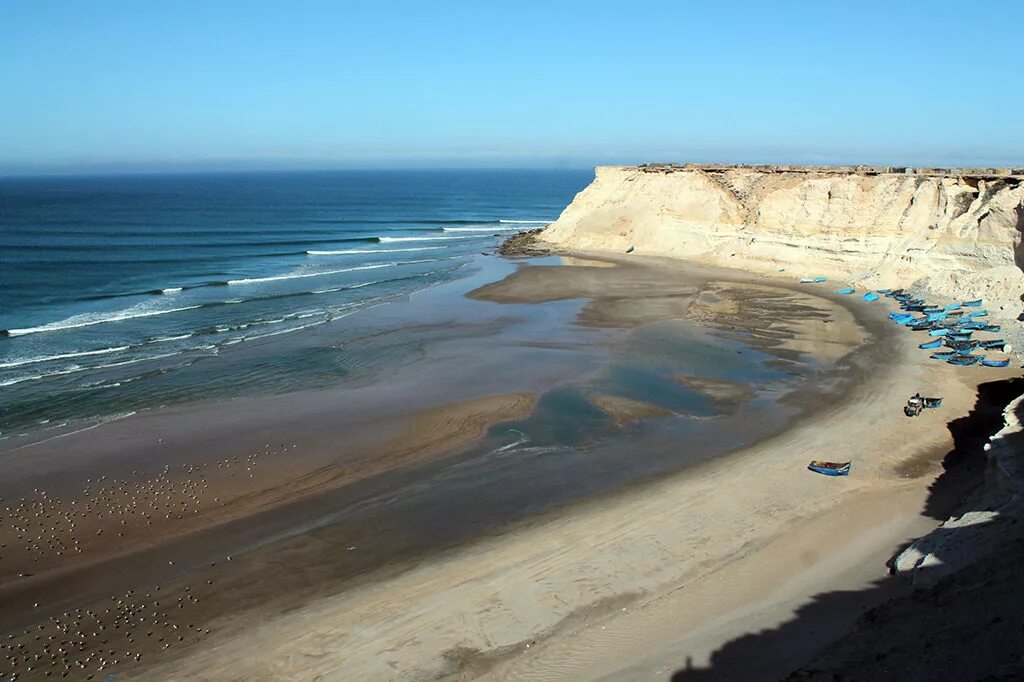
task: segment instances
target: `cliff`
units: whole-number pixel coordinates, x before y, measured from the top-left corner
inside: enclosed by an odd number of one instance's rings
[[[638,254],[675,257],[743,269],[799,276],[823,275],[868,287],[917,287],[955,299],[983,297],[992,315],[1010,320],[1020,315],[1024,276],[1024,169],[916,169],[853,167],[841,168],[774,166],[687,166],[597,167],[595,179],[541,236],[560,249],[625,251],[632,246]]]

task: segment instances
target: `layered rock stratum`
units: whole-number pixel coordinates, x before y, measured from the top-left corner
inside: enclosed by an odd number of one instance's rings
[[[1021,313],[1024,276],[1024,169],[919,169],[858,167],[718,166],[692,164],[597,168],[595,178],[540,236],[557,248],[587,251],[613,251],[680,258],[712,264],[798,277],[822,275],[867,287],[913,287],[952,298],[983,298],[993,316],[1015,320]]]

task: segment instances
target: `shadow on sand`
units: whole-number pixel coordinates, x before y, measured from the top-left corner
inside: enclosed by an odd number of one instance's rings
[[[673,682],[694,682],[734,680],[867,680],[1006,679],[1007,666],[1021,665],[1024,639],[1024,590],[1011,574],[1018,562],[1007,559],[996,562],[1012,572],[1004,582],[994,578],[988,562],[979,562],[946,580],[912,591],[907,578],[892,575],[863,590],[837,591],[819,594],[797,609],[793,617],[778,627],[742,636],[715,650],[707,667],[695,667],[691,657],[679,651],[681,667],[672,677]],[[1002,412],[1011,401],[1024,392],[1024,379],[1015,379],[979,385],[976,403],[969,415],[947,423],[955,445],[943,458],[944,472],[932,483],[923,513],[939,522],[965,511],[966,497],[981,486],[986,470],[985,442],[1003,426]],[[944,539],[961,548],[977,542],[971,535],[986,532],[981,524],[960,528],[936,530],[933,557],[941,562]],[[1005,546],[1024,557],[1024,537],[1014,519],[1001,519],[998,515],[987,524],[1005,523]],[[932,568],[920,567],[915,575],[915,585],[934,583],[926,574]],[[966,676],[954,672],[960,659],[970,666]],[[992,628],[1005,623],[1008,634],[996,638]],[[948,629],[949,641],[942,645],[938,630]],[[988,594],[981,600],[978,590],[988,586]],[[985,503],[972,497],[971,509]],[[989,604],[981,614],[981,601]],[[1017,415],[1024,421],[1024,408]]]

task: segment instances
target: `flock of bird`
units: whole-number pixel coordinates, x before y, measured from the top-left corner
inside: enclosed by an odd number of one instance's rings
[[[168,649],[175,644],[199,640],[211,631],[186,620],[174,612],[198,603],[200,599],[193,595],[190,587],[186,587],[182,596],[162,600],[157,589],[153,592],[141,595],[132,590],[111,599],[108,605],[74,609],[51,617],[45,622],[6,636],[0,643],[0,649],[6,669],[0,672],[0,679],[10,681],[29,678],[77,677],[89,680],[109,669],[142,660],[144,653]]]
[[[214,494],[219,479],[246,476],[253,479],[260,455],[279,455],[297,446],[266,447],[249,455],[175,467],[165,466],[156,476],[144,477],[135,470],[127,481],[102,476],[88,480],[78,494],[60,497],[35,488],[32,497],[10,502],[0,499],[0,574],[4,580],[27,579],[53,569],[66,568],[71,561],[87,560],[91,552],[122,548],[134,538],[161,537],[167,528],[151,528],[155,524],[177,523],[211,507],[229,503]],[[169,594],[158,586],[146,592],[130,590],[103,603],[47,616],[45,603],[33,605],[40,612],[34,626],[0,635],[0,681],[57,678],[87,679],[141,661],[145,655],[199,639],[210,631],[183,618],[187,608],[200,602],[192,586],[186,585]]]

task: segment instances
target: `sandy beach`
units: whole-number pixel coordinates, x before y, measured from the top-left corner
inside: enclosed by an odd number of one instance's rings
[[[3,629],[25,680],[50,670],[84,678],[116,670],[119,679],[668,679],[688,666],[693,677],[716,664],[715,651],[746,634],[779,626],[823,590],[857,590],[882,578],[892,552],[938,523],[957,495],[930,490],[953,443],[945,422],[972,409],[977,383],[1010,374],[930,364],[911,336],[885,320],[886,308],[807,286],[654,258],[630,262],[583,254],[570,259],[508,261],[471,279],[421,294],[411,309],[461,311],[431,328],[441,341],[423,346],[423,360],[398,369],[384,382],[274,397],[153,411],[51,441],[4,452]],[[783,676],[847,627],[867,604],[855,596],[764,660],[754,657],[710,673],[712,679]],[[944,395],[942,410],[907,420],[899,408],[915,392]],[[804,470],[811,458],[854,461],[854,475],[831,480]],[[700,371],[721,361],[729,353],[736,380]],[[690,364],[662,364],[681,345]]]

